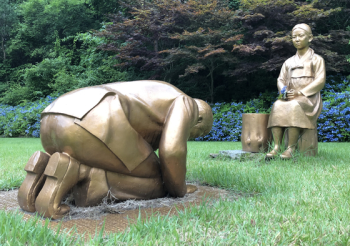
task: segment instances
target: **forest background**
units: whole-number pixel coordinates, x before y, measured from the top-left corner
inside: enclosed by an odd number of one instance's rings
[[[283,62],[296,53],[290,38],[291,28],[298,23],[307,23],[312,27],[314,38],[311,47],[326,60],[328,86],[323,92],[326,110],[319,122],[332,133],[320,132],[321,140],[348,141],[350,126],[349,78],[350,70],[350,1],[346,0],[220,0],[216,1],[202,0],[124,0],[0,0],[0,119],[0,135],[11,136],[27,135],[38,136],[40,110],[57,96],[73,89],[112,82],[145,79],[163,80],[173,84],[192,97],[200,98],[214,104],[216,131],[205,139],[212,140],[238,140],[240,120],[230,116],[246,112],[267,111],[277,96],[276,80]],[[341,114],[345,117],[340,123],[339,118]],[[222,127],[224,121],[227,125],[226,129]],[[334,114],[334,106],[338,112]]]

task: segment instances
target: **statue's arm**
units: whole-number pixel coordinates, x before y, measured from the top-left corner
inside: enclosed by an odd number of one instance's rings
[[[315,77],[313,82],[308,85],[300,91],[303,95],[308,96],[309,96],[313,95],[322,90],[325,84],[326,78],[326,71],[324,59],[322,57],[318,56],[313,63],[313,68],[315,73]]]
[[[176,98],[172,104],[167,115],[159,147],[159,156],[163,180],[166,188],[171,196],[178,197],[183,197],[186,193],[186,181],[185,183],[186,169],[187,141],[189,137],[191,128],[197,123],[198,113],[198,107],[194,100],[187,96],[183,95]]]
[[[278,90],[280,93],[282,89],[284,86],[287,86],[287,81],[288,71],[287,66],[285,61],[281,69],[279,76],[277,80],[277,84]]]

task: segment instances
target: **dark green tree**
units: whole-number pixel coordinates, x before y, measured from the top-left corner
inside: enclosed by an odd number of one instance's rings
[[[243,36],[241,32],[239,19],[236,18],[236,14],[228,8],[220,7],[216,1],[206,4],[206,1],[188,1],[186,11],[182,11],[183,18],[187,18],[191,24],[183,32],[170,35],[170,38],[178,41],[178,46],[171,49],[161,51],[160,53],[165,53],[169,55],[164,59],[168,64],[180,63],[186,61],[187,65],[184,72],[180,77],[196,74],[201,70],[205,70],[209,79],[208,87],[209,89],[210,101],[214,103],[214,91],[215,83],[214,72],[224,65],[226,67],[235,66],[238,61],[231,51],[233,45],[239,43]]]
[[[107,44],[101,46],[102,49],[116,52],[116,58],[123,62],[117,65],[127,68],[134,67],[142,71],[152,71],[149,78],[158,78],[175,83],[180,77],[191,76],[202,72],[208,74],[208,92],[204,99],[214,100],[214,89],[215,71],[223,65],[232,67],[237,61],[231,52],[232,45],[242,39],[239,20],[235,14],[236,13],[217,1],[191,0],[184,2],[178,1],[161,0],[156,2],[144,2],[141,8],[132,8],[130,19],[120,15],[113,15],[113,23],[106,26],[105,30],[97,34],[107,39]]]
[[[0,37],[1,41],[2,57],[4,62],[6,59],[6,44],[10,37],[11,32],[14,25],[16,24],[17,20],[17,16],[15,12],[15,8],[13,4],[8,0],[0,0]]]
[[[292,44],[290,35],[293,26],[299,23],[305,23],[310,25],[313,31],[314,39],[311,46],[317,53],[324,57],[327,65],[327,71],[332,72],[341,72],[345,73],[349,72],[349,67],[346,61],[346,56],[350,51],[348,46],[346,45],[350,37],[350,32],[346,31],[346,28],[349,24],[350,18],[348,14],[350,10],[349,1],[341,0],[340,1],[332,0],[319,1],[315,0],[308,1],[288,0],[242,0],[242,9],[240,14],[242,23],[246,30],[242,44],[233,46],[233,52],[239,57],[241,61],[239,66],[229,72],[232,76],[246,76],[261,70],[268,71],[279,71],[284,61],[295,53],[295,49]]]
[[[95,29],[100,27],[100,23],[94,17],[94,13],[84,1],[80,0],[53,0],[49,1],[35,0],[29,0],[19,5],[18,9],[21,20],[20,24],[18,27],[16,36],[12,42],[10,48],[12,60],[12,66],[18,66],[26,63],[30,63],[34,64],[43,60],[43,58],[49,57],[53,49],[54,44],[57,37],[61,39],[68,36],[73,36],[80,32],[85,32],[91,29]]]

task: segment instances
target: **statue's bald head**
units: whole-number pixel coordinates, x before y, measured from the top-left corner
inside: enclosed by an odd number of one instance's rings
[[[199,113],[198,121],[191,131],[191,136],[189,137],[194,138],[207,135],[210,131],[212,127],[213,121],[213,117],[212,110],[208,103],[202,100],[198,99],[194,99],[197,105],[198,105]]]

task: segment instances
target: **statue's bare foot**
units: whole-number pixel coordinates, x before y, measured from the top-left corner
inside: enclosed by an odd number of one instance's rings
[[[79,176],[79,162],[72,158],[67,155],[57,152],[52,155],[46,168],[44,173],[47,177],[44,185],[37,198],[35,202],[35,207],[39,214],[43,215],[44,217],[56,219],[62,218],[70,210],[69,206],[61,204],[63,198],[74,185],[78,182]]]
[[[193,185],[187,185],[187,194],[193,193],[198,190],[197,186]]]
[[[293,158],[292,157],[293,149],[289,147],[288,146],[287,150],[284,151],[280,156],[281,159],[285,159],[285,160]]]
[[[45,175],[43,174],[46,167],[48,163],[50,157],[51,156],[47,154],[40,151],[36,151],[30,158],[24,169],[27,173],[26,177],[20,188],[18,192],[18,202],[21,208],[26,211],[31,212],[36,212],[35,205],[35,201],[45,181]]]
[[[277,154],[278,156],[277,150],[273,149],[272,151],[266,154],[265,158],[267,159],[271,159],[277,157]]]

